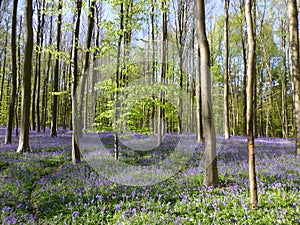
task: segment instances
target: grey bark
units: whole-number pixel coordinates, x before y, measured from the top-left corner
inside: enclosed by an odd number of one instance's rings
[[[253,30],[253,23],[252,19],[253,19],[251,10],[252,6],[252,0],[246,0],[245,12],[246,18],[247,29],[248,43],[248,56],[247,79],[247,125],[248,147],[248,161],[249,177],[250,199],[250,203],[253,209],[256,209],[258,204],[257,189],[256,177],[255,166],[254,139],[253,128],[253,123],[256,121],[253,121],[253,83],[255,79],[255,42]]]
[[[214,121],[212,105],[211,75],[210,74],[210,53],[209,46],[206,34],[205,17],[205,7],[204,0],[196,0],[197,23],[198,39],[198,44],[200,49],[201,63],[201,87],[202,103],[204,122],[205,149],[205,186],[218,186],[219,182],[217,164],[216,143],[216,139]]]

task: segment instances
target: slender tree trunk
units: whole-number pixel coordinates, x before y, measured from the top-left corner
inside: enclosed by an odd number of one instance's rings
[[[33,107],[36,107],[36,116],[37,116],[36,120],[36,124],[37,132],[40,132],[41,127],[40,112],[40,100],[41,82],[41,60],[42,54],[40,53],[38,54],[37,63],[37,92],[36,105]],[[40,23],[40,29],[39,33],[38,42],[40,46],[40,48],[43,48],[44,36],[43,34],[45,21],[45,13],[41,12],[38,13],[43,15],[40,15],[41,22]],[[47,1],[43,0],[42,5],[42,10],[46,9],[46,2]]]
[[[264,128],[263,123],[263,75],[262,68],[260,72],[259,74],[260,74],[259,91],[260,104],[259,121],[260,126],[259,131],[260,129],[259,135],[262,136],[260,137],[265,136]]]
[[[206,34],[205,21],[205,7],[204,0],[196,0],[197,19],[198,41],[198,45],[200,49],[201,61],[201,77],[202,97],[202,101],[204,120],[205,149],[205,186],[216,186],[219,184],[217,164],[216,144],[216,140],[214,122],[212,104],[211,76],[210,75],[210,53],[209,46]]]
[[[191,46],[192,50],[191,55],[191,70],[190,91],[191,92],[190,99],[190,109],[191,119],[190,128],[190,132],[193,133],[195,132],[195,126],[196,122],[195,117],[195,84],[196,72],[195,65],[196,67],[195,58],[195,31],[196,31],[195,27],[193,27],[192,32]]]
[[[0,101],[0,108],[1,110],[3,96],[4,88],[4,84],[6,73],[6,63],[7,53],[8,39],[8,35],[6,35],[5,41],[4,56],[3,66],[2,73],[1,86]]]
[[[118,116],[119,112],[118,111],[119,91],[120,84],[119,82],[120,78],[122,75],[120,69],[121,48],[122,44],[124,28],[124,6],[123,2],[121,2],[120,7],[120,29],[122,32],[119,36],[118,45],[117,60],[117,64],[115,76],[116,87],[115,96],[116,107],[114,117],[114,130],[115,128],[114,137],[114,154],[115,160],[118,160],[119,156],[119,144],[118,131],[116,130],[118,125]]]
[[[161,0],[161,26],[162,30],[161,37],[161,58],[160,77],[160,82],[163,83],[165,82],[166,69],[167,49],[167,11],[166,13],[167,7],[166,2],[165,0]],[[158,145],[161,145],[164,129],[164,116],[163,107],[158,106]],[[163,104],[163,98],[163,91],[160,91],[160,99]]]
[[[11,37],[11,43],[12,63],[12,86],[10,102],[8,115],[6,132],[5,143],[8,144],[12,142],[12,135],[13,123],[15,112],[15,104],[17,88],[17,50],[16,39],[17,33],[16,35],[17,29],[17,14],[18,0],[14,0],[13,3],[13,11]]]
[[[52,55],[50,52],[48,55],[47,68],[44,79],[43,83],[43,87],[42,104],[42,122],[43,130],[44,134],[46,130],[47,117],[48,111],[47,112],[48,102],[48,82],[51,70],[51,67]],[[53,22],[53,18],[51,15],[50,22],[50,27],[49,42],[49,46],[52,45],[52,34]]]
[[[57,55],[55,61],[54,76],[53,89],[54,95],[53,93],[52,100],[52,110],[51,129],[51,137],[56,137],[57,135],[57,130],[58,106],[58,97],[57,92],[60,90],[58,89],[59,83],[59,66],[60,64],[59,55]],[[58,12],[59,12],[58,16],[57,29],[57,36],[56,51],[59,52],[60,50],[61,35],[62,19],[62,4],[63,4],[62,0],[59,0]]]
[[[38,73],[37,75],[38,65],[38,55],[40,54],[39,51],[38,46],[36,46],[36,64],[35,69],[33,86],[32,91],[31,111],[31,128],[32,130],[36,130],[36,113],[35,109],[36,93],[37,83],[37,79]],[[36,39],[37,45],[39,42],[38,38],[39,40],[40,26],[40,13],[39,4],[40,3],[36,2],[36,9],[38,13],[38,19],[37,17],[38,22],[36,35]]]
[[[97,94],[97,93],[93,88],[92,91],[92,116],[91,121],[93,121],[94,123],[96,112]],[[99,24],[102,20],[102,6],[103,2],[102,0],[98,6],[96,3],[96,24]],[[99,26],[95,26],[97,29],[95,41],[95,46],[98,47],[99,47],[100,43],[100,35],[101,29]],[[94,68],[96,68],[98,66],[97,59],[97,55],[99,52],[99,50],[98,50],[94,52],[93,57],[93,71],[95,71]],[[97,81],[96,77],[97,76],[93,74],[92,79],[92,88],[93,86],[94,87]]]
[[[256,131],[256,121],[257,97],[257,93],[256,89],[257,85],[256,78],[256,56],[255,54],[254,61],[254,65],[253,72],[254,76],[253,85],[253,121],[253,136],[254,138],[257,136]],[[256,10],[257,5],[256,0],[253,0],[253,20],[253,35],[255,41],[256,39],[256,13],[257,15]],[[256,49],[254,49],[255,53],[256,51]],[[256,48],[256,44],[255,47]]]
[[[21,49],[20,42],[21,44],[22,26],[22,16],[20,16],[19,22],[19,26],[18,45],[18,67],[17,72],[18,70],[17,79],[18,77],[17,93],[17,97],[16,116],[16,137],[18,137],[19,133],[19,118],[21,114],[20,104],[18,103],[20,103],[19,96],[20,98],[21,80]]]
[[[85,95],[85,90],[86,82],[88,74],[87,74],[89,66],[90,53],[90,49],[92,37],[94,26],[94,16],[96,0],[91,0],[89,12],[88,23],[88,27],[86,43],[86,50],[85,54],[84,65],[82,71],[82,77],[80,89],[80,92],[83,99],[86,97],[83,97],[88,95]],[[80,101],[80,122],[83,123],[83,129],[86,129],[86,123],[83,122],[84,121],[82,114],[84,110],[83,107],[83,105],[84,101]],[[87,102],[87,99],[84,100]]]
[[[203,133],[202,114],[202,110],[201,85],[201,71],[200,66],[201,68],[200,49],[197,43],[197,57],[196,76],[196,91],[195,89],[196,95],[196,116],[197,134],[197,142],[200,144],[204,143],[203,142]]]
[[[183,72],[184,58],[184,54],[183,56],[185,45],[187,27],[186,9],[186,5],[185,1],[181,0],[177,0],[177,13],[178,11],[177,17],[177,21],[178,23],[176,27],[176,34],[177,46],[179,58],[179,86],[180,90],[183,90],[183,76],[184,70]],[[182,123],[183,107],[182,109],[183,100],[180,96],[179,98],[178,103],[178,133],[182,133],[183,130]]]
[[[294,113],[296,140],[296,155],[300,156],[300,88],[299,65],[299,41],[298,20],[298,16],[297,1],[295,0],[288,0],[288,7],[289,25],[290,37],[289,35],[290,45],[290,56],[289,60],[290,66],[290,72],[292,83],[293,94],[294,104]]]
[[[230,0],[224,0],[225,17],[224,32],[225,53],[225,57],[224,80],[224,129],[225,139],[231,138],[230,137],[229,116],[229,90],[228,86],[229,66],[229,24],[228,13]]]
[[[253,25],[251,8],[252,6],[252,0],[246,0],[245,12],[246,18],[247,29],[248,43],[248,56],[247,79],[247,124],[248,146],[249,168],[250,196],[250,203],[253,209],[257,208],[258,199],[257,194],[257,185],[256,181],[255,162],[254,144],[253,125],[253,110],[253,83],[255,79],[254,69],[255,65],[255,41],[253,31]]]
[[[284,21],[282,19],[281,24],[282,33],[281,36],[281,46],[282,44],[281,52],[283,53],[282,57],[283,63],[283,70],[281,75],[282,83],[281,88],[282,86],[282,108],[281,112],[282,122],[282,136],[287,139],[288,139],[288,122],[287,103],[287,66],[286,64],[287,60],[286,45],[287,47],[286,40],[286,36],[285,34],[287,33],[286,29],[286,25]]]
[[[73,129],[72,136],[72,160],[73,164],[78,164],[81,160],[81,158],[78,139],[78,129],[81,127],[78,127],[77,112],[77,92],[76,94],[78,83],[78,45],[80,26],[80,20],[82,5],[82,0],[77,0],[76,3],[76,15],[73,40],[72,53],[71,61],[72,61],[71,67],[72,77],[71,95],[72,103],[72,125]]]
[[[156,75],[156,70],[155,53],[155,22],[154,18],[155,12],[155,5],[156,1],[155,0],[151,0],[151,14],[150,18],[151,22],[151,37],[152,55],[152,83],[154,86]],[[153,104],[152,110],[152,114],[151,116],[152,122],[151,126],[152,128],[154,133],[156,132],[155,125],[155,105]],[[153,95],[152,97],[153,101],[155,98]]]
[[[25,49],[24,67],[23,82],[22,102],[21,123],[21,130],[19,139],[19,143],[18,147],[17,152],[25,152],[30,151],[29,140],[30,113],[31,91],[31,85],[32,63],[33,40],[32,17],[33,13],[32,6],[32,0],[25,0],[25,23],[26,27],[25,42],[26,40]]]

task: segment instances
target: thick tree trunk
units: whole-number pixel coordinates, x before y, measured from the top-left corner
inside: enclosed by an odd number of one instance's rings
[[[217,186],[219,183],[217,165],[216,141],[213,112],[212,105],[211,75],[210,74],[210,53],[209,46],[206,34],[205,21],[205,7],[204,0],[196,0],[197,19],[198,41],[198,45],[200,49],[201,63],[201,76],[202,98],[202,102],[204,121],[205,148],[205,184],[205,186]]]
[[[22,100],[21,124],[21,128],[18,147],[17,152],[25,152],[30,151],[29,140],[30,115],[31,90],[31,85],[32,63],[33,40],[32,17],[33,13],[32,6],[32,0],[25,0],[25,18],[26,32],[25,39],[26,43],[25,48],[24,71],[23,77]]]
[[[12,142],[12,135],[13,123],[15,112],[15,104],[17,88],[17,50],[16,39],[17,33],[16,35],[17,29],[17,14],[18,0],[14,0],[13,3],[13,11],[11,35],[11,42],[12,62],[12,86],[10,102],[8,115],[6,132],[5,143],[8,144]]]
[[[255,41],[253,31],[253,25],[251,8],[252,6],[252,0],[246,0],[245,12],[246,18],[247,29],[248,43],[248,56],[247,79],[247,127],[248,143],[249,171],[250,193],[250,203],[253,209],[257,208],[258,199],[257,194],[257,185],[256,181],[255,162],[254,144],[253,125],[253,110],[253,83],[255,79],[254,69],[255,65]]]
[[[299,41],[298,20],[298,16],[297,1],[295,0],[289,0],[288,3],[289,28],[290,34],[289,38],[290,42],[290,56],[289,60],[290,66],[290,72],[292,84],[294,104],[294,117],[295,122],[296,144],[296,155],[300,156],[300,87],[299,64]]]

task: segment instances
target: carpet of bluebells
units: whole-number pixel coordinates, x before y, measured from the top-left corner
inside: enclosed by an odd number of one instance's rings
[[[12,145],[3,145],[5,129],[0,129],[0,224],[185,224],[280,224],[289,225],[300,224],[300,159],[295,156],[295,143],[291,140],[275,138],[259,138],[255,139],[257,177],[259,201],[257,210],[252,210],[249,206],[247,151],[247,139],[243,137],[233,137],[227,141],[218,136],[218,167],[221,185],[217,189],[203,187],[203,178],[204,164],[203,159],[204,149],[202,145],[196,148],[193,156],[183,170],[169,179],[151,186],[139,187],[118,185],[102,178],[85,161],[74,166],[71,162],[71,137],[69,133],[60,132],[57,138],[50,138],[48,133],[44,134],[30,133],[31,153],[21,154],[15,153],[18,141],[15,137]]]

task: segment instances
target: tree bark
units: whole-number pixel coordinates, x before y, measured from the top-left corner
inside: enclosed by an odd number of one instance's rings
[[[187,18],[186,13],[187,15],[186,8],[187,10],[186,2],[182,0],[177,0],[177,18],[176,35],[177,47],[179,58],[179,86],[180,90],[183,90],[183,76],[184,70],[183,72],[184,58],[184,54],[183,56],[185,46],[187,31]],[[183,108],[182,107],[183,101],[180,95],[178,102],[178,132],[179,134],[183,132],[182,122]]]
[[[288,139],[288,121],[287,102],[287,64],[286,66],[287,58],[287,46],[286,42],[287,42],[286,38],[287,38],[285,34],[287,33],[286,26],[286,25],[283,19],[281,21],[281,48],[283,64],[283,70],[281,75],[282,83],[281,88],[282,86],[282,92],[281,90],[282,96],[282,108],[281,112],[282,122],[282,136],[287,139]]]
[[[163,83],[165,82],[166,71],[167,53],[167,11],[166,13],[167,7],[166,2],[165,0],[161,0],[161,26],[162,30],[161,39],[161,58],[160,77],[160,82]],[[161,145],[164,131],[164,112],[163,107],[159,106],[158,109],[158,145]],[[163,91],[160,91],[160,99],[163,105],[164,100],[163,99]]]
[[[201,88],[201,71],[200,66],[201,68],[200,49],[197,43],[197,58],[196,77],[195,83],[196,88],[195,92],[196,96],[196,116],[197,134],[197,142],[200,144],[204,143],[203,142],[203,132],[202,113],[202,107]]]
[[[121,2],[120,7],[120,29],[121,33],[119,36],[117,54],[117,61],[115,77],[116,86],[115,97],[116,106],[114,114],[114,130],[115,128],[114,137],[114,156],[115,160],[118,160],[119,156],[119,141],[117,128],[118,112],[119,91],[120,84],[119,81],[121,76],[120,66],[121,50],[124,28],[124,6],[123,2]]]
[[[289,0],[288,3],[289,30],[290,52],[289,58],[290,68],[290,76],[291,76],[294,104],[294,114],[295,126],[296,146],[296,150],[295,152],[299,157],[300,153],[300,87],[299,64],[299,40],[298,21],[298,17],[297,0]]]
[[[24,69],[23,80],[22,97],[22,101],[21,124],[21,128],[19,140],[19,144],[16,152],[26,152],[30,151],[29,140],[30,115],[31,90],[31,85],[32,63],[33,39],[32,17],[33,13],[32,6],[32,0],[25,0],[25,22],[26,28],[25,41],[26,41],[25,48]]]
[[[0,101],[0,108],[1,110],[3,96],[4,88],[4,84],[6,73],[6,64],[7,54],[8,38],[8,34],[6,34],[5,41],[4,54],[4,58],[2,70],[1,86]]]
[[[41,59],[42,55],[40,51],[39,54],[37,56],[36,71],[37,77],[37,91],[36,104],[32,106],[34,107],[32,108],[36,108],[36,128],[37,132],[40,132],[40,127],[41,129],[40,122],[41,122],[40,117],[40,101],[41,81]],[[44,0],[43,1],[41,7],[43,8],[39,10],[39,28],[37,43],[38,43],[40,48],[42,49],[43,47],[44,36],[43,34],[44,30],[45,18],[45,13],[43,13],[43,9],[44,11],[46,7],[46,1]]]
[[[256,181],[255,162],[254,144],[253,125],[253,83],[255,79],[254,69],[255,65],[255,41],[253,31],[253,25],[251,7],[252,9],[252,0],[246,0],[245,12],[246,18],[247,29],[248,43],[248,56],[247,79],[247,124],[248,146],[249,179],[250,185],[250,203],[253,209],[257,208],[258,199],[257,194],[257,185]]]
[[[17,50],[18,54],[18,61],[17,65],[18,67],[17,71],[18,71],[17,77],[18,79],[17,90],[16,103],[17,101],[16,108],[16,115],[15,113],[16,119],[16,137],[18,137],[19,133],[19,118],[21,114],[21,110],[19,106],[20,100],[19,100],[20,95],[21,83],[21,49],[20,42],[21,44],[22,26],[22,16],[20,16],[19,23],[19,27],[18,44],[19,42]]]
[[[50,74],[51,68],[52,55],[50,52],[48,55],[47,67],[43,83],[43,87],[42,104],[42,124],[44,134],[46,130],[47,117],[48,111],[47,112],[48,100],[48,82]],[[53,16],[51,16],[50,21],[50,27],[49,42],[49,46],[52,45],[52,34],[53,20]]]
[[[8,144],[12,142],[12,135],[13,123],[15,112],[15,104],[17,88],[17,50],[16,39],[17,33],[16,35],[17,29],[17,14],[18,0],[14,0],[13,3],[13,13],[12,22],[11,39],[11,43],[12,63],[12,86],[10,102],[8,115],[6,132],[5,143]]]
[[[87,84],[87,76],[88,76],[87,72],[89,67],[90,53],[90,49],[92,37],[94,26],[94,16],[96,0],[92,0],[90,4],[89,14],[88,21],[88,27],[86,43],[86,49],[84,62],[82,72],[82,77],[80,89],[80,92],[83,99],[86,97],[83,97],[88,95],[85,95],[85,87]],[[87,120],[83,119],[82,113],[87,110],[85,109],[84,111],[83,106],[84,101],[80,101],[80,120],[81,124],[83,121],[83,129],[86,129],[86,121]],[[87,99],[85,99],[85,102],[87,102]]]
[[[225,17],[224,32],[225,57],[225,61],[224,66],[225,66],[224,71],[224,131],[225,139],[231,138],[230,137],[229,116],[229,90],[228,86],[229,68],[229,20],[228,16],[229,6],[230,0],[224,0]]]
[[[78,75],[78,43],[80,27],[80,20],[82,4],[82,0],[77,0],[76,3],[76,17],[74,27],[74,33],[72,50],[71,65],[72,81],[71,88],[72,110],[72,125],[73,129],[72,136],[72,163],[75,164],[79,163],[81,160],[78,138],[78,129],[81,127],[78,127],[77,112],[77,97]]]
[[[196,0],[197,19],[198,41],[198,45],[200,49],[201,61],[201,76],[202,98],[202,102],[204,121],[205,150],[205,186],[215,186],[219,185],[218,172],[217,165],[216,142],[212,103],[211,77],[210,72],[210,53],[209,46],[206,34],[205,21],[205,7],[204,0]]]
[[[58,108],[58,97],[57,93],[59,90],[58,91],[59,75],[59,66],[60,62],[59,57],[59,53],[56,57],[55,62],[54,74],[53,91],[54,92],[52,98],[52,110],[51,129],[51,137],[56,137],[57,135],[57,125],[58,111],[57,106]],[[56,50],[58,54],[60,50],[61,35],[62,19],[62,4],[63,4],[62,0],[59,0],[58,12],[57,33],[57,37]]]

